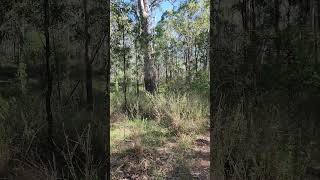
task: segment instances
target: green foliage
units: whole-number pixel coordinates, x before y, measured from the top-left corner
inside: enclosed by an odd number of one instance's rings
[[[208,72],[198,72],[195,76],[191,83],[190,88],[191,86],[190,90],[195,93],[203,94],[208,96],[209,92],[209,76]]]

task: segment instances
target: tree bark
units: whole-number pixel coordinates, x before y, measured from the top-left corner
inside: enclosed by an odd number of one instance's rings
[[[214,133],[214,104],[214,90],[213,92],[214,84],[214,80],[213,82],[214,76],[214,23],[215,25],[214,16],[214,1],[216,0],[210,0],[210,26],[209,39],[210,45],[209,54],[210,78],[210,125],[210,142],[214,142],[215,138]],[[215,170],[214,165],[215,157],[215,153],[213,145],[211,145],[210,150],[210,162],[212,163],[210,167],[210,179],[214,179],[216,177],[214,176]]]
[[[136,92],[138,96],[139,94],[139,71],[138,62],[140,58],[139,54],[138,56],[137,47],[136,49],[136,53],[135,51],[136,55]]]
[[[197,44],[197,39],[195,36],[195,44],[194,48],[195,48],[194,52],[195,60],[195,71],[197,74],[198,68],[198,59]]]
[[[185,66],[186,76],[187,78],[188,67],[187,54],[187,50],[184,50],[184,56]]]
[[[192,67],[191,62],[191,49],[188,44],[187,53],[187,70],[188,68],[187,77],[187,83],[189,83],[190,85],[191,79],[191,65]]]
[[[60,112],[62,112],[62,103],[61,86],[61,68],[60,61],[58,57],[54,56],[55,62],[56,73],[57,87],[58,94],[59,106]],[[53,52],[56,56],[57,51],[56,53],[55,37],[53,35],[52,41],[53,39]]]
[[[313,12],[313,16],[314,20],[313,20],[314,36],[314,63],[317,64],[318,62],[318,25],[319,27],[318,22],[318,17],[319,19],[318,14],[319,4],[319,0],[314,0]]]
[[[104,153],[101,154],[102,163],[102,167],[98,173],[99,180],[109,180],[111,179],[110,172],[110,123],[110,71],[111,67],[110,54],[110,48],[111,50],[110,43],[111,40],[110,35],[110,0],[106,0],[106,10],[107,14],[106,21],[106,48],[105,69],[104,67],[105,75],[105,79],[106,83],[105,88],[105,94],[104,98],[105,112],[106,113],[104,121],[102,124],[103,126],[102,130],[103,132],[103,137]]]
[[[122,39],[123,55],[123,70],[124,74],[123,85],[124,101],[124,108],[126,112],[127,110],[127,82],[126,67],[126,57],[125,42],[125,30],[123,24],[122,26]]]
[[[86,67],[86,85],[87,103],[87,110],[92,112],[93,110],[93,97],[92,78],[92,63],[90,62],[89,55],[89,50],[90,36],[88,31],[89,27],[89,23],[88,6],[88,2],[87,0],[83,0],[83,4],[84,20],[84,26],[85,44],[85,50],[84,59]]]
[[[146,91],[152,94],[155,94],[156,88],[156,71],[154,61],[151,57],[151,46],[150,42],[149,21],[149,10],[148,6],[149,6],[148,0],[138,0],[139,9],[140,11],[140,15],[142,28],[143,44],[142,42],[144,53],[144,77],[145,87]]]
[[[166,49],[166,53],[165,64],[165,82],[167,85],[168,81],[168,69],[169,55],[169,51],[170,50]]]
[[[220,99],[222,96],[222,92],[218,88],[221,83],[220,80],[220,72],[221,68],[220,67],[222,62],[219,51],[214,50],[219,47],[220,43],[220,26],[218,10],[215,4],[217,1],[220,6],[220,0],[210,0],[210,20],[209,43],[209,56],[210,90],[210,142],[212,142],[210,145],[210,163],[211,161],[210,170],[210,179],[221,179],[223,175],[218,171],[219,163],[217,160],[218,156],[218,148],[219,136],[218,132],[219,128],[219,124],[221,124],[219,117],[215,117],[215,113],[216,114],[219,107]],[[215,35],[215,30],[217,31]]]
[[[47,84],[46,97],[46,117],[48,125],[48,145],[51,146],[53,123],[53,119],[51,107],[52,86],[52,77],[50,67],[50,47],[49,28],[49,0],[44,0],[44,23],[45,43],[45,51],[46,71]]]
[[[246,42],[247,38],[248,32],[248,12],[247,8],[248,0],[243,0],[242,5],[241,12],[242,16],[242,20],[244,35],[245,39],[243,42],[243,65],[242,63],[243,68],[242,69],[242,73],[245,74],[249,72],[248,67],[248,53],[245,40]]]
[[[275,16],[274,21],[274,27],[276,35],[275,41],[274,44],[275,42],[276,52],[276,60],[278,61],[280,53],[280,36],[279,38],[280,32],[279,24],[280,18],[280,9],[279,2],[280,4],[279,0],[274,0],[274,12]]]

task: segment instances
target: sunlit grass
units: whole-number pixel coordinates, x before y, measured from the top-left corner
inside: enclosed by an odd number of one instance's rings
[[[117,145],[126,141],[133,141],[138,140],[135,138],[139,137],[141,140],[142,145],[146,146],[147,147],[160,146],[166,142],[168,137],[170,136],[170,131],[166,128],[161,126],[157,123],[155,121],[136,119],[132,119],[134,120],[123,121],[112,124],[111,129],[111,146],[113,151],[117,151]]]
[[[123,103],[121,94],[112,93],[113,106],[112,108],[113,118],[111,126],[111,156],[114,157],[113,166],[118,168],[112,168],[114,180],[126,176],[122,173],[134,174],[138,173],[141,176],[154,179],[161,179],[183,177],[192,177],[191,171],[198,171],[190,167],[200,166],[192,159],[195,155],[197,146],[195,143],[196,138],[206,133],[208,129],[207,109],[208,105],[207,101],[200,98],[202,97],[191,94],[159,94],[152,96],[146,93],[142,93],[138,96],[135,94],[128,94],[128,105],[129,109],[126,113],[123,108]],[[121,167],[125,167],[124,170],[120,170]]]

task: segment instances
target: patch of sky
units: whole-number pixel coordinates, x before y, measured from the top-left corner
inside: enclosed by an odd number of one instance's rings
[[[155,19],[153,19],[154,23],[153,24],[155,25],[160,21],[163,14],[167,11],[172,10],[176,10],[178,6],[182,1],[183,0],[179,0],[171,1],[166,0],[162,1],[158,6],[157,5],[153,11],[152,17]]]

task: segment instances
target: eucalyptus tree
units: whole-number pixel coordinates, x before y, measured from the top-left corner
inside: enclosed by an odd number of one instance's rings
[[[44,24],[45,44],[45,52],[46,72],[47,83],[46,98],[46,108],[48,127],[48,143],[51,144],[52,142],[52,134],[53,122],[53,118],[51,106],[52,86],[52,77],[50,65],[50,52],[51,54],[50,45],[50,39],[49,28],[50,24],[49,9],[49,0],[44,0],[43,6],[44,20]]]
[[[154,60],[151,56],[151,40],[149,22],[150,24],[150,13],[149,9],[150,4],[148,0],[138,0],[139,13],[139,17],[141,22],[142,32],[142,45],[144,53],[144,78],[145,88],[149,93],[154,94],[157,88],[156,83],[156,72]]]
[[[99,174],[99,179],[101,180],[105,180],[105,179],[109,180],[111,177],[110,170],[111,166],[110,159],[110,112],[111,105],[110,100],[110,83],[111,75],[110,77],[111,67],[111,57],[110,53],[111,48],[110,25],[111,25],[110,20],[111,13],[110,0],[106,0],[106,23],[107,27],[106,32],[107,36],[106,41],[107,46],[106,49],[105,67],[104,69],[105,73],[106,85],[104,101],[106,117],[105,115],[105,122],[103,121],[104,126],[103,129],[103,140],[102,144],[104,144],[104,150],[102,154],[102,159],[105,159],[106,161],[102,166],[101,170]]]
[[[86,0],[82,0],[83,5],[84,23],[84,62],[86,69],[86,88],[87,108],[89,111],[93,111],[93,97],[92,78],[92,66],[89,57],[89,45],[90,41],[89,26],[89,22],[88,5],[88,1]]]

